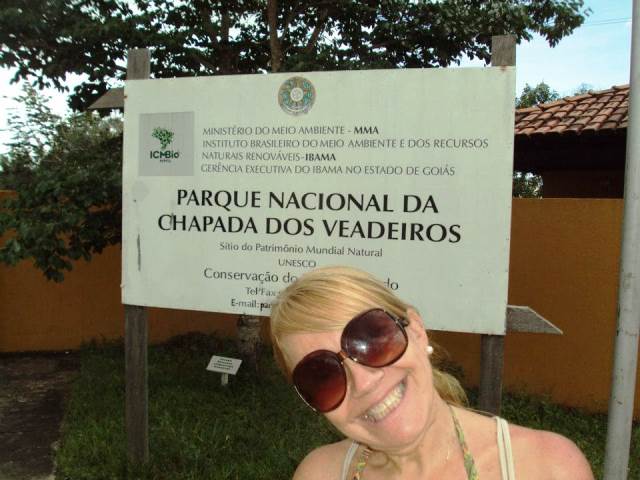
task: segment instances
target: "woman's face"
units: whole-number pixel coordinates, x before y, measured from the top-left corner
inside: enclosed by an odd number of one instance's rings
[[[435,393],[432,378],[432,371],[427,355],[428,340],[421,319],[417,313],[410,309],[407,316],[410,323],[406,328],[409,341],[407,349],[401,358],[389,366],[381,368],[368,367],[348,359],[344,361],[347,378],[347,392],[344,400],[338,408],[324,415],[347,436],[373,448],[391,453],[409,450],[420,442],[429,425],[430,413]],[[285,336],[282,340],[281,345],[293,367],[310,352],[322,349],[336,352],[340,350],[341,330],[321,333],[298,333]]]

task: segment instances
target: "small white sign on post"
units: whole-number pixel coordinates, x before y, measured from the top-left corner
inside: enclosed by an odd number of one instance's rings
[[[232,358],[213,355],[215,356],[212,356],[208,365],[206,369],[210,371],[222,373],[221,380],[221,385],[228,385],[228,375],[230,374],[235,375],[237,372],[243,360]]]

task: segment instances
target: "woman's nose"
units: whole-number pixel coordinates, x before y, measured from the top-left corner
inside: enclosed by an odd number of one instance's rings
[[[348,378],[351,384],[352,392],[353,397],[357,398],[370,392],[377,387],[379,383],[384,376],[384,369],[380,368],[369,367],[348,359],[343,363],[347,366]]]

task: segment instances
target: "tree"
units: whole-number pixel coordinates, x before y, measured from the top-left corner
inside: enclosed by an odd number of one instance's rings
[[[529,39],[533,33],[540,33],[552,46],[584,22],[583,0],[355,0],[194,0],[179,2],[172,0],[4,0],[0,9],[0,66],[16,68],[15,80],[28,80],[38,87],[53,86],[63,90],[68,73],[85,75],[85,80],[70,97],[70,106],[80,111],[125,76],[125,56],[128,48],[152,47],[152,73],[156,78],[205,75],[294,71],[387,68],[441,67],[457,62],[464,55],[489,61],[491,35],[513,33],[518,40]],[[17,195],[0,203],[0,235],[13,232],[0,248],[0,260],[13,264],[22,259],[32,258],[50,279],[61,280],[74,259],[85,258],[120,240],[120,177],[121,127],[118,120],[102,120],[92,115],[76,115],[57,120],[31,91],[27,109],[32,119],[23,124],[14,122],[16,137],[8,155],[2,157],[3,182],[16,190]]]
[[[542,190],[543,180],[541,176],[528,172],[514,171],[513,176],[512,196],[519,198],[536,198],[542,196]]]
[[[308,0],[195,0],[184,2],[165,0],[5,0],[0,8],[0,66],[17,68],[14,80],[27,79],[39,86],[52,85],[63,90],[66,74],[86,74],[86,81],[75,90],[70,102],[75,109],[81,109],[101,95],[113,83],[123,79],[126,51],[134,47],[152,47],[152,74],[158,78],[165,77],[263,72],[448,66],[465,55],[489,61],[491,35],[513,33],[520,40],[529,39],[533,33],[540,33],[552,46],[583,23],[585,13],[582,0],[449,0],[435,1],[413,0]]]
[[[520,96],[516,100],[516,108],[525,108],[534,106],[543,103],[551,102],[559,99],[560,97],[557,91],[550,88],[545,82],[542,82],[533,87],[528,84],[526,84]]]
[[[544,82],[541,82],[534,87],[526,84],[520,96],[516,100],[516,108],[525,108],[534,106],[543,103],[551,102],[559,99],[561,97],[556,90],[551,89],[549,85]],[[542,193],[543,180],[541,176],[530,172],[514,171],[512,192],[514,197],[524,198],[531,197],[540,197]]]
[[[72,270],[72,261],[82,258],[89,260],[94,253],[100,253],[106,246],[120,243],[121,217],[121,173],[122,123],[119,118],[100,118],[97,114],[77,113],[64,119],[52,114],[45,100],[31,87],[27,86],[19,100],[26,108],[25,118],[14,116],[8,120],[14,135],[8,155],[0,155],[0,187],[13,189],[17,194],[0,199],[0,237],[6,239],[0,246],[0,261],[12,265],[22,260],[32,259],[36,267],[42,271],[49,280],[63,281],[65,271]]]
[[[587,83],[582,83],[574,90],[573,95],[580,95],[588,93],[593,90],[593,86]]]

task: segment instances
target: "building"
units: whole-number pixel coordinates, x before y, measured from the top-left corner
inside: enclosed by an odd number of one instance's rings
[[[587,93],[532,107],[516,110],[514,166],[515,170],[534,173],[543,176],[542,197],[604,198],[623,198],[626,139],[628,111],[629,85],[621,85],[606,90]]]

